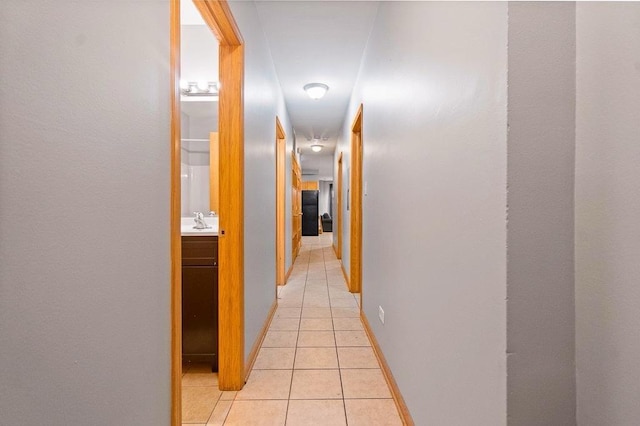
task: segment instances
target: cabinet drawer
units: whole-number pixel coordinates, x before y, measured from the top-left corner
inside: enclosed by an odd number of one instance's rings
[[[216,236],[182,236],[182,266],[218,266],[218,242]]]

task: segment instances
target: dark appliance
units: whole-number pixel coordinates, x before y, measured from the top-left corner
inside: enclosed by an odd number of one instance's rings
[[[302,190],[302,236],[318,236],[319,232],[319,219],[318,206],[319,190]]]

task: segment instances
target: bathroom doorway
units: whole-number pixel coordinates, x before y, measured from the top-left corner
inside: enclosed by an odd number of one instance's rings
[[[182,3],[192,1],[202,18],[219,42],[219,75],[218,158],[225,160],[219,163],[218,223],[218,279],[219,321],[226,325],[219,328],[218,381],[220,390],[240,390],[244,384],[244,329],[243,244],[244,154],[242,101],[244,58],[243,42],[227,1],[221,0],[171,0],[170,24],[171,72],[171,224],[171,425],[178,426],[182,424],[181,402],[182,398],[181,380],[182,372],[182,331],[181,308],[182,296],[181,203],[181,93],[180,83],[181,31],[180,12]]]

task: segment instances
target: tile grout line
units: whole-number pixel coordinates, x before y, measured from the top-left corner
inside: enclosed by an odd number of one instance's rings
[[[302,298],[300,312],[300,317],[298,320],[298,328],[296,336],[296,342],[294,348],[293,362],[291,368],[291,377],[288,396],[287,400],[287,404],[285,412],[285,426],[286,426],[288,418],[288,412],[290,404],[294,372],[295,372],[295,365],[298,347],[298,343],[300,335],[300,328],[301,324],[304,301],[308,277],[309,269],[310,257],[307,263],[307,269],[305,279],[305,283],[303,287]]]

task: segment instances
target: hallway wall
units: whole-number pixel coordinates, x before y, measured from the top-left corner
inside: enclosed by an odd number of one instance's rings
[[[507,336],[508,418],[511,425],[525,426],[575,424],[574,271],[574,205],[575,81],[575,2],[509,2],[508,116],[508,142],[507,311]]]
[[[244,96],[245,142],[245,314],[245,358],[247,358],[263,326],[275,297],[275,117],[279,117],[287,137],[286,174],[286,196],[287,200],[285,224],[285,270],[291,265],[291,158],[290,153],[293,148],[293,133],[269,49],[253,2],[229,2],[245,43],[245,79]]]
[[[455,424],[506,425],[506,266],[507,44],[507,3],[382,2],[367,47],[335,157],[344,151],[344,192],[347,196],[351,124],[358,106],[363,102],[364,180],[368,189],[363,201],[363,307],[416,424]],[[349,267],[349,213],[344,202],[343,264]],[[385,310],[385,325],[378,320],[378,305]]]
[[[169,231],[170,145],[169,2],[128,0],[79,2],[66,0],[53,2],[5,0],[0,10],[0,247],[0,409],[2,424],[92,425],[137,424],[169,425],[170,385],[170,252]]]
[[[576,132],[576,244],[576,334],[578,401],[578,422],[581,426],[620,425],[636,425],[640,416],[638,397],[640,393],[640,286],[640,193],[639,189],[640,137],[640,3],[577,3],[577,109]]]

